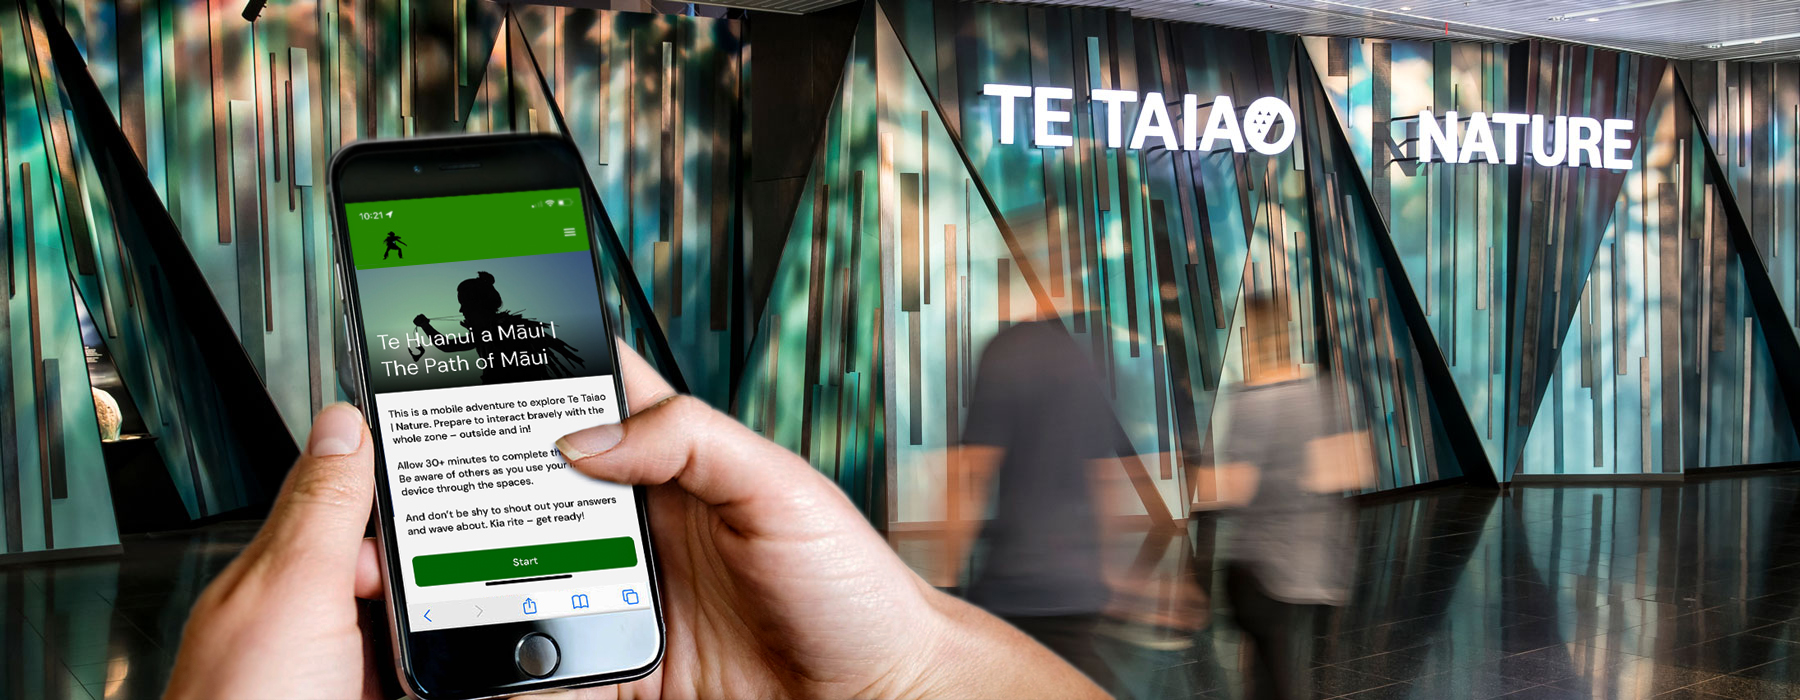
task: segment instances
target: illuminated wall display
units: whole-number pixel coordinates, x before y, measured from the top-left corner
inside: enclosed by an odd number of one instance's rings
[[[1195,94],[1183,94],[1181,101],[1182,133],[1178,140],[1164,95],[1159,92],[1140,93],[1127,90],[1095,89],[1090,92],[1091,99],[1105,104],[1106,147],[1141,150],[1152,137],[1168,150],[1211,151],[1227,142],[1234,152],[1242,153],[1249,149],[1268,156],[1284,152],[1292,143],[1297,128],[1293,109],[1278,97],[1262,97],[1250,103],[1240,125],[1232,98],[1222,95],[1203,105]],[[1031,98],[1033,110],[1033,145],[1042,148],[1072,147],[1074,137],[1056,124],[1066,124],[1072,119],[1074,95],[1072,88],[985,83],[982,94],[1000,98],[999,141],[1003,144],[1015,143],[1016,103],[1019,98]],[[1126,144],[1122,106],[1127,103],[1142,103]],[[1198,114],[1201,107],[1211,108],[1203,128]]]
[[[231,425],[257,414],[301,437],[312,412],[338,397],[336,309],[320,163],[349,140],[442,132],[560,130],[578,143],[636,286],[607,292],[625,340],[686,379],[693,393],[810,460],[877,520],[934,523],[950,515],[939,506],[982,346],[1019,316],[1042,307],[1083,308],[1065,319],[1119,395],[1116,407],[1164,504],[1177,518],[1204,495],[1181,469],[1185,454],[1217,454],[1232,420],[1228,386],[1241,377],[1242,298],[1269,294],[1291,310],[1294,356],[1355,382],[1354,415],[1381,453],[1378,490],[1464,477],[1656,474],[1800,459],[1784,376],[1800,309],[1795,186],[1800,180],[1796,67],[1680,61],[1532,40],[1509,44],[1309,37],[1142,19],[1123,12],[1004,3],[867,3],[848,46],[838,92],[813,96],[817,122],[786,130],[789,109],[750,111],[748,38],[743,21],[490,2],[388,3],[334,16],[317,0],[285,3],[253,24],[194,0],[161,2],[161,15],[102,0],[47,13],[32,2],[0,30],[11,164],[0,184],[12,206],[15,295],[0,307],[0,356],[18,360],[0,376],[0,439],[0,515],[0,554],[114,545],[119,537],[83,362],[78,307],[91,317],[147,423],[182,512],[199,519],[255,504],[281,477]],[[184,274],[130,248],[155,239],[189,249],[194,267]],[[751,134],[770,119],[784,127],[755,140],[777,166],[749,169]],[[227,347],[244,361],[237,374],[207,364],[203,347]],[[217,308],[210,336],[170,309]],[[32,55],[67,24],[78,50]],[[262,400],[229,402],[208,384],[251,386]],[[89,70],[100,91],[74,96],[64,81]],[[382,42],[411,25],[417,50]]]
[[[1633,143],[1621,134],[1634,131],[1632,120],[1579,117],[1475,112],[1462,120],[1456,111],[1446,111],[1440,120],[1428,109],[1418,115],[1419,133],[1414,150],[1420,162],[1518,164],[1527,150],[1532,161],[1542,166],[1599,167],[1615,170],[1630,170]],[[1106,147],[1140,150],[1153,139],[1167,150],[1212,151],[1227,143],[1234,152],[1255,151],[1269,156],[1283,152],[1291,145],[1296,127],[1293,109],[1279,97],[1262,97],[1250,103],[1240,124],[1232,97],[1222,95],[1203,105],[1194,93],[1181,96],[1181,136],[1177,137],[1164,93],[1105,89],[1091,90],[1091,99],[1105,104]],[[1030,98],[1032,109],[1032,145],[1041,148],[1062,148],[1074,145],[1070,124],[1075,108],[1072,88],[991,83],[983,85],[983,95],[1000,99],[999,143],[1009,145],[1016,142],[1018,100]],[[1127,141],[1123,104],[1141,103]],[[1203,121],[1199,113],[1203,106],[1210,110]],[[1521,146],[1521,134],[1529,140]]]
[[[1530,157],[1541,166],[1598,167],[1615,170],[1631,169],[1633,145],[1622,133],[1635,131],[1632,120],[1558,116],[1548,119],[1543,115],[1498,112],[1494,113],[1474,112],[1467,118],[1467,130],[1458,135],[1462,122],[1455,111],[1445,112],[1440,123],[1428,109],[1417,116],[1420,130],[1416,151],[1420,162],[1438,161],[1452,163],[1484,162],[1510,165],[1519,163],[1521,158],[1520,134],[1528,132]],[[1495,130],[1500,131],[1504,138],[1496,138]]]

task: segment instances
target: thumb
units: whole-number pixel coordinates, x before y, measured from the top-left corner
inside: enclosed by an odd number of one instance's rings
[[[370,516],[374,484],[372,444],[362,414],[354,406],[339,402],[323,409],[314,419],[306,450],[290,471],[256,543],[262,555],[278,565],[320,566],[319,570],[354,571],[362,548],[363,534]]]
[[[574,468],[590,476],[615,483],[653,485],[673,481],[684,491],[712,507],[725,523],[746,536],[795,534],[822,521],[797,516],[805,512],[861,519],[838,489],[797,455],[755,434],[738,422],[690,396],[675,395],[641,410],[620,423],[597,426],[564,436],[555,444]]]

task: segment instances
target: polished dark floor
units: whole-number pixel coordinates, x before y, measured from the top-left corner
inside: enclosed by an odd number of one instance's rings
[[[1716,477],[1663,486],[1519,486],[1506,494],[1456,486],[1424,491],[1360,508],[1357,583],[1352,603],[1320,617],[1315,652],[1314,691],[1319,698],[1800,698],[1800,471]],[[202,588],[254,533],[255,523],[230,523],[193,531],[127,539],[122,558],[0,568],[0,696],[7,698],[142,698],[159,696],[190,605]],[[1106,636],[1101,649],[1134,698],[1242,698],[1243,649],[1223,602],[1214,598],[1211,620],[1183,650],[1162,651]],[[1218,571],[1213,548],[1223,527],[1201,518],[1183,536],[1136,536],[1117,553],[1132,565],[1171,582],[1187,570]],[[927,575],[934,541],[900,537],[895,546]]]
[[[9,700],[115,698],[158,698],[166,684],[189,608],[206,584],[235,557],[257,530],[259,522],[224,523],[197,530],[126,538],[123,557],[0,568],[0,696]]]
[[[1423,491],[1359,508],[1357,581],[1351,603],[1319,616],[1314,650],[1313,690],[1315,698],[1508,698],[1542,700],[1625,698],[1800,698],[1800,471],[1788,470],[1697,478],[1664,486],[1516,486],[1506,493],[1455,486]],[[1211,619],[1185,650],[1157,651],[1107,635],[1099,641],[1131,699],[1244,698],[1244,652],[1222,596],[1222,563],[1213,555],[1223,527],[1201,518],[1173,541],[1141,535],[1117,557],[1169,580],[1188,570],[1210,571]],[[929,577],[933,541],[896,541],[905,557]]]

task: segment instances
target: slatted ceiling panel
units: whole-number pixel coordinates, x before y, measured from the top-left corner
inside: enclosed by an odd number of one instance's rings
[[[696,15],[713,16],[706,8],[741,9],[798,14],[810,13],[849,3],[856,0],[752,0],[748,2],[695,2]],[[651,3],[646,0],[640,3],[615,0],[527,0],[531,4],[549,4],[592,9],[608,9],[628,11],[658,11],[681,15],[685,12],[671,12],[660,8],[670,6],[686,6],[682,3],[668,2]],[[655,9],[651,6],[661,6]]]
[[[1324,35],[1395,39],[1445,39],[1510,41],[1521,37],[1511,33],[1452,26],[1447,34],[1442,22],[1373,11],[1362,8],[1299,0],[1272,2],[1261,0],[1217,0],[1199,3],[1152,0],[1113,2],[1078,0],[1051,0],[1042,4],[1070,6],[1104,7],[1129,11],[1135,16],[1306,35]]]
[[[1444,39],[1499,41],[1539,38],[1689,60],[1800,61],[1800,37],[1714,48],[1709,45],[1773,36],[1800,35],[1800,4],[1792,0],[1682,0],[1644,7],[1641,0],[1516,0],[1476,2],[1465,0],[1046,0],[1031,5],[1098,7],[1127,11],[1134,16],[1305,35],[1347,36],[1383,39]],[[842,5],[849,0],[737,0],[711,5],[760,11],[806,13]],[[606,0],[558,0],[552,4],[587,6],[617,5]],[[1559,21],[1550,18],[1571,14],[1580,15]],[[1581,15],[1599,9],[1607,12]]]
[[[1800,60],[1800,38],[1709,49],[1708,44],[1800,33],[1800,4],[1792,0],[1684,0],[1646,7],[1632,7],[1642,0],[1517,0],[1473,2],[1466,0],[1211,0],[1051,0],[1035,4],[1109,7],[1131,12],[1135,16],[1299,34],[1387,38],[1509,41],[1532,37],[1611,48],[1681,59]],[[1623,6],[1626,8],[1554,22],[1551,17]]]

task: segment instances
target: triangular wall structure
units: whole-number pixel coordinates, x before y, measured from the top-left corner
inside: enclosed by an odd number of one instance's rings
[[[749,172],[747,21],[480,2],[275,2],[251,18],[214,2],[74,3],[51,11],[82,57],[50,62],[32,21],[47,3],[31,0],[0,13],[8,159],[0,183],[12,206],[5,344],[12,368],[0,383],[0,460],[25,467],[0,474],[7,551],[36,547],[30,492],[52,451],[35,451],[48,396],[65,423],[88,420],[79,372],[41,362],[70,360],[77,309],[86,308],[151,419],[181,509],[200,517],[258,504],[280,474],[239,457],[230,421],[254,419],[276,443],[293,443],[315,410],[342,395],[324,168],[335,149],[361,138],[501,129],[560,131],[581,147],[606,216],[601,236],[620,333],[674,379],[812,459],[883,522],[934,522],[953,479],[938,451],[957,442],[982,345],[1013,320],[1055,309],[1104,374],[1131,454],[1132,509],[1181,516],[1211,488],[1184,468],[1214,462],[1231,434],[1230,385],[1242,376],[1242,298],[1279,298],[1296,362],[1355,376],[1358,419],[1380,442],[1380,489],[1467,477],[1604,473],[1669,475],[1695,468],[1790,458],[1800,379],[1800,69],[1792,65],[1676,62],[1535,41],[1510,45],[1309,38],[1135,19],[1122,11],[993,3],[872,1],[845,7],[828,24],[862,13],[824,135],[767,184]],[[1418,109],[1621,116],[1636,122],[1631,171],[1409,162]],[[1203,120],[1225,95],[1242,107],[1268,94],[1294,105],[1305,137],[1281,155],[1108,146],[1097,88],[1201,97]],[[1071,88],[1070,148],[1032,146],[1033,101],[1019,100],[1015,134],[1003,134],[987,82]],[[92,451],[86,438],[68,438],[61,464]],[[182,328],[208,327],[208,343],[179,335]]]
[[[70,125],[49,52],[49,38],[36,8],[20,3],[6,5],[0,13],[0,97],[6,116],[0,140],[4,156],[5,229],[0,231],[0,341],[0,539],[0,553],[117,545],[118,541],[98,436],[95,432],[65,429],[94,419],[92,396],[69,388],[87,386],[86,366],[71,279],[97,273],[92,222],[85,204],[85,187],[92,187],[70,137]]]
[[[1332,126],[1343,129],[1358,172],[1364,178],[1410,285],[1414,289],[1490,464],[1499,464],[1506,433],[1506,315],[1511,279],[1506,273],[1511,241],[1507,225],[1509,167],[1483,164],[1454,167],[1417,164],[1418,111],[1504,111],[1509,103],[1505,45],[1409,41],[1361,41],[1343,38],[1307,37],[1302,40],[1329,103]]]
[[[1374,491],[1459,477],[1487,467],[1470,437],[1474,427],[1454,393],[1455,387],[1431,338],[1415,287],[1402,272],[1401,257],[1388,237],[1388,228],[1371,193],[1356,171],[1353,149],[1330,117],[1327,93],[1317,82],[1310,63],[1298,71],[1307,88],[1302,94],[1301,111],[1309,157],[1307,164],[1316,223],[1312,233],[1319,274],[1322,337],[1320,348],[1351,428],[1368,433],[1376,466]]]
[[[1520,142],[1516,165],[1419,163],[1420,111],[1459,113],[1459,127],[1467,128],[1472,113],[1596,114],[1645,122],[1650,99],[1666,75],[1665,62],[1656,59],[1535,42],[1507,45],[1448,42],[1388,41],[1312,37],[1305,40],[1338,125],[1343,127],[1362,174],[1389,228],[1389,234],[1489,460],[1505,479],[1520,468],[1521,440],[1539,409],[1555,350],[1577,302],[1565,289],[1579,288],[1588,273],[1625,175],[1596,168],[1537,167]]]
[[[1520,474],[1673,474],[1697,468],[1790,461],[1800,456],[1800,448],[1769,346],[1770,327],[1758,315],[1751,300],[1743,255],[1724,218],[1725,202],[1707,174],[1705,140],[1682,98],[1673,70],[1662,75],[1642,131],[1675,136],[1674,147],[1639,149],[1578,300],[1575,315],[1557,350],[1560,361],[1551,373],[1544,403],[1527,436]]]
[[[731,403],[734,360],[747,336],[738,241],[744,233],[740,188],[743,76],[742,21],[535,6],[514,8],[517,43],[530,46],[531,57],[515,62],[513,87],[522,95],[516,121],[523,128],[558,131],[558,120],[579,149],[611,225],[645,297],[683,375],[695,394],[720,407]],[[618,329],[627,342],[638,344],[641,326],[635,319]],[[612,300],[614,307],[627,316],[621,299]]]
[[[825,129],[799,201],[739,383],[735,414],[754,430],[800,454],[840,485],[869,514],[884,512],[888,492],[885,446],[887,417],[883,350],[893,344],[884,334],[883,262],[892,254],[883,244],[880,188],[884,164],[879,146],[876,83],[876,33],[868,11],[853,41],[837,93],[824,122]]]
[[[1096,345],[1095,356],[1112,378],[1127,425],[1145,431],[1137,447],[1144,455],[1180,453],[1188,464],[1204,464],[1219,447],[1215,435],[1229,430],[1229,410],[1215,392],[1241,359],[1235,306],[1244,293],[1276,295],[1288,310],[1294,357],[1309,366],[1329,343],[1350,341],[1354,336],[1323,336],[1318,282],[1331,256],[1318,240],[1319,180],[1307,165],[1307,141],[1276,157],[1106,147],[1104,109],[1097,101],[1077,113],[1075,147],[1037,150],[1021,144],[1032,137],[1027,125],[1002,144],[998,102],[980,95],[981,84],[1076,85],[1078,104],[1090,89],[1110,88],[1159,93],[1174,106],[1188,92],[1211,104],[1214,95],[1233,96],[1240,108],[1261,95],[1279,95],[1295,106],[1309,85],[1293,67],[1294,41],[1277,35],[1142,21],[1109,11],[996,5],[937,6],[948,18],[933,16],[919,5],[906,5],[902,35],[912,56],[931,56],[936,95],[963,125],[962,143],[1014,229],[1055,231],[1047,245],[1041,232],[1026,259],[1041,271],[1051,296],[1100,292],[1087,302],[1117,339]],[[1405,383],[1376,414],[1383,425],[1414,425],[1387,429],[1412,448],[1414,435],[1437,420],[1415,373],[1383,380]],[[1456,476],[1461,468],[1385,449],[1384,488]],[[1171,460],[1151,467],[1159,480],[1182,481],[1169,473],[1184,460]],[[1021,100],[1015,124],[1030,124],[1032,106]],[[1181,490],[1204,499],[1207,485],[1180,483]],[[1078,254],[1088,236],[1097,244],[1093,256]],[[1123,114],[1127,126],[1134,120],[1135,105]],[[977,36],[982,41],[955,43],[958,37]]]

